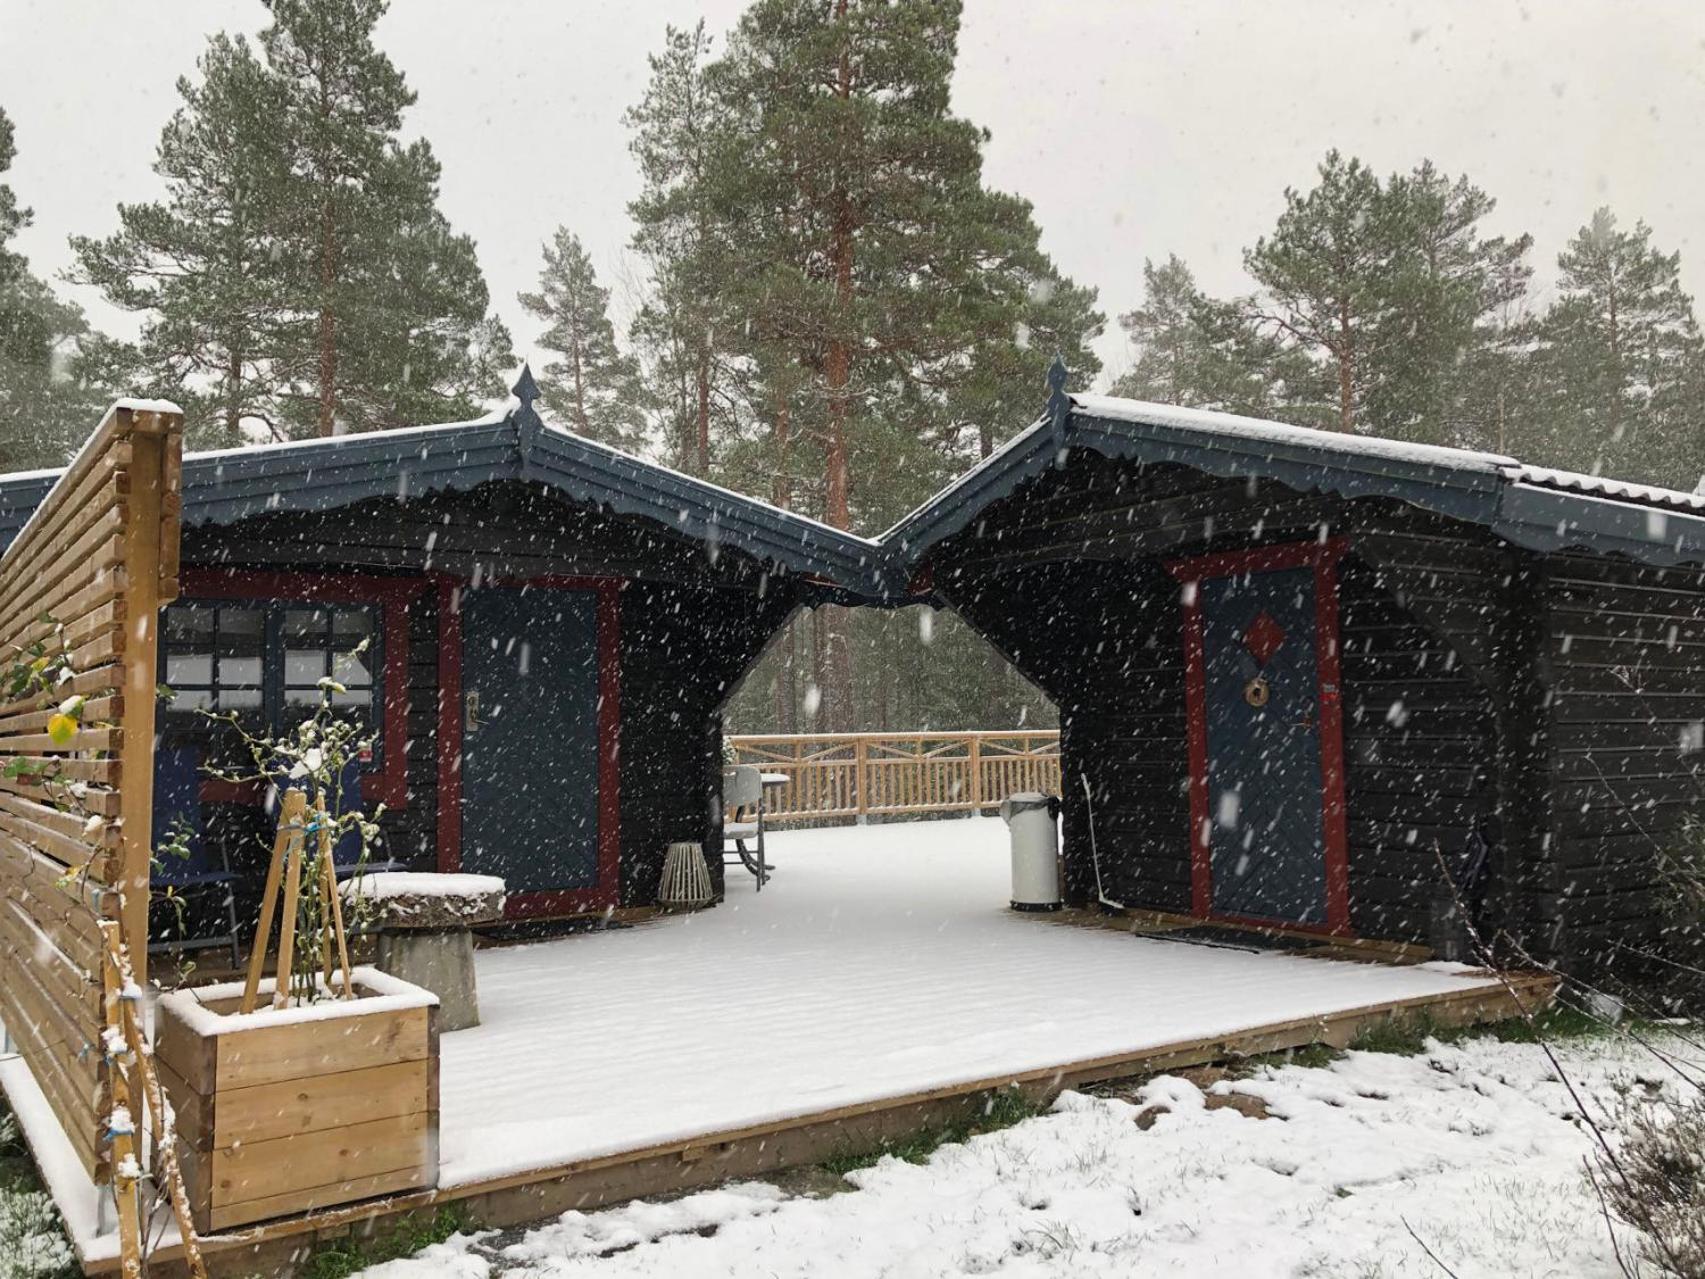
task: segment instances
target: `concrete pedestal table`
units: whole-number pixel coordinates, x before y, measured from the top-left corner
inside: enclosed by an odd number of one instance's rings
[[[376,968],[435,993],[439,1000],[438,1027],[445,1033],[480,1024],[471,927],[502,920],[507,886],[501,878],[480,875],[389,872],[362,876],[343,885],[345,895],[359,910],[364,927],[378,931]]]

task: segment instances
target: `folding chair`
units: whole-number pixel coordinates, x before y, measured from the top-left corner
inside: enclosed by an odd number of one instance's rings
[[[171,890],[169,895],[157,891],[150,899],[150,952],[171,952],[228,945],[234,969],[240,961],[233,874],[222,843],[211,854],[205,832],[200,796],[202,750],[196,744],[158,747],[155,757],[152,839],[155,857],[151,873],[152,886]],[[223,931],[210,926],[222,914],[226,923]],[[165,849],[174,844],[188,851],[186,856]]]
[[[723,770],[723,803],[733,814],[732,820],[725,821],[723,829],[723,859],[726,866],[734,858],[755,877],[759,892],[766,882],[771,868],[765,860],[765,817],[761,769],[754,766],[741,765]],[[748,840],[755,844],[755,852],[747,848]]]

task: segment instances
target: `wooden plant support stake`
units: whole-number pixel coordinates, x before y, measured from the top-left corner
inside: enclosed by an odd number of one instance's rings
[[[109,1078],[110,1111],[107,1126],[111,1144],[112,1188],[118,1210],[121,1263],[121,1273],[128,1279],[140,1279],[143,1272],[143,1250],[137,1189],[140,1176],[137,1137],[137,1114],[133,1109],[128,1073],[123,1059],[127,1052],[123,1045],[120,1008],[127,995],[115,954],[109,946],[102,954],[104,1020],[107,1028],[106,1047],[110,1065]],[[113,925],[103,924],[103,931]]]
[[[279,825],[262,899],[261,913],[251,952],[240,1011],[245,1014],[255,1011],[260,979],[277,906],[280,889],[287,867],[290,879],[284,916],[280,922],[279,975],[274,1002],[287,997],[291,942],[294,932],[299,855],[302,844],[306,798],[300,790],[290,789],[285,792],[281,801]]]
[[[331,949],[334,938],[342,982],[339,992],[340,998],[353,998],[352,974],[347,945],[347,939],[337,882],[331,821],[325,810],[323,795],[316,805],[316,824],[318,828],[320,878],[325,906],[321,919],[326,932],[323,942],[324,962],[327,984],[331,985],[332,970]]]
[[[119,1030],[130,1055],[130,1064],[142,1083],[141,1093],[146,1108],[153,1115],[157,1157],[157,1179],[164,1179],[179,1231],[186,1267],[193,1279],[207,1279],[207,1272],[194,1225],[187,1192],[177,1154],[175,1124],[152,1063],[152,1055],[144,1040],[135,1002],[119,997]],[[105,963],[123,982],[130,981],[128,964],[122,950],[116,923],[104,922],[100,925],[105,945]],[[134,1094],[135,1089],[127,1082],[126,1091]]]

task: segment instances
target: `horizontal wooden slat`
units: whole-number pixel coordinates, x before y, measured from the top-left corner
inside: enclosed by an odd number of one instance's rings
[[[215,1072],[219,1092],[405,1061],[427,1058],[428,1021],[426,1009],[408,1009],[356,1018],[332,1018],[223,1034],[218,1039]]]
[[[339,1128],[250,1143],[212,1152],[212,1201],[215,1209],[255,1200],[269,1199],[357,1178],[393,1172],[419,1170],[426,1161],[431,1141],[429,1113],[417,1112]]]
[[[411,1114],[428,1109],[428,1060],[419,1059],[256,1086],[219,1090],[212,1148],[221,1149]]]

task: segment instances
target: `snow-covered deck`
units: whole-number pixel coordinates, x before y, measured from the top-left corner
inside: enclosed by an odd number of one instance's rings
[[[1402,968],[1230,950],[1045,922],[1008,910],[1007,832],[997,818],[979,818],[777,833],[768,842],[775,875],[760,895],[740,868],[729,868],[727,901],[713,910],[618,931],[478,954],[482,1027],[442,1037],[441,1185],[455,1185],[865,1103],[1391,1001],[1458,991],[1478,980],[1427,967]]]
[[[714,910],[535,944],[483,950],[476,957],[483,1025],[441,1037],[440,1187],[455,1196],[495,1184],[546,1180],[576,1163],[1019,1076],[1388,1003],[1476,991],[1495,982],[1437,966],[1399,967],[1223,949],[1040,920],[1010,912],[1005,827],[993,817],[778,833],[768,843],[776,873],[761,895],[744,871],[730,867],[728,899]],[[114,1256],[117,1240],[95,1232],[93,1191],[57,1126],[46,1132],[33,1083],[16,1058],[0,1061],[0,1079],[18,1109],[87,1265]]]

